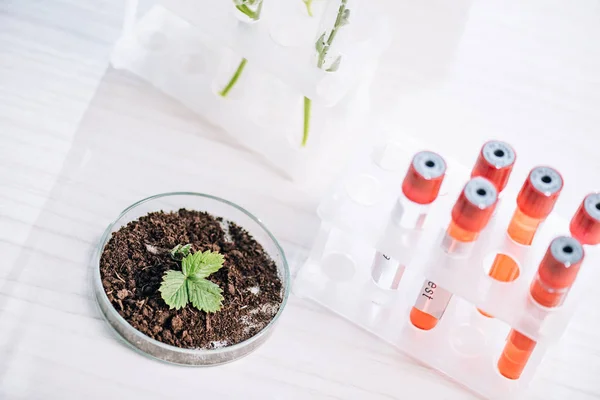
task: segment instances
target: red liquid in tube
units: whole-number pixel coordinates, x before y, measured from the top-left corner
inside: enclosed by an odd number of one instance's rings
[[[563,179],[557,171],[549,167],[537,167],[532,169],[521,189],[517,198],[517,206],[506,233],[517,243],[528,246],[532,243],[539,226],[550,214],[563,187]],[[489,272],[489,276],[501,282],[508,282],[517,278],[520,272],[518,266],[512,258],[502,254],[498,254],[495,259]],[[488,314],[479,310],[484,316],[492,317]]]
[[[584,257],[584,251],[582,246],[576,239],[566,236],[556,238],[552,241],[542,261],[539,266],[538,271],[530,287],[530,293],[533,300],[541,306],[551,308],[561,306],[577,276]],[[502,354],[498,362],[498,370],[505,377],[509,379],[519,379],[536,345],[535,341],[513,329],[510,333]]]
[[[502,192],[506,186],[516,160],[516,154],[513,148],[507,143],[499,141],[489,141],[482,146],[480,153],[471,174],[471,178],[479,176],[487,179],[495,185],[498,193]]]
[[[586,196],[570,223],[570,227],[571,235],[584,245],[595,245],[600,243],[600,193],[593,193]]]
[[[409,167],[402,184],[402,191],[407,200],[416,204],[425,205],[432,203],[438,197],[440,189],[444,179],[446,170],[446,164],[443,158],[439,154],[429,151],[421,151],[414,156]],[[394,290],[398,288],[404,272],[405,267],[389,256],[377,250],[371,266],[371,275],[374,281],[384,288]],[[415,220],[415,229],[421,229],[425,222],[427,214],[421,214]],[[403,208],[398,214],[391,217],[395,219],[399,222],[405,217]]]
[[[451,252],[458,246],[465,243],[474,242],[485,227],[493,214],[498,198],[496,187],[489,181],[481,177],[477,177],[472,179],[466,184],[452,210],[452,220],[447,229],[444,242],[446,251]],[[410,316],[411,323],[418,328],[424,330],[429,330],[435,327],[442,316],[453,294],[426,279],[414,307],[411,311]]]

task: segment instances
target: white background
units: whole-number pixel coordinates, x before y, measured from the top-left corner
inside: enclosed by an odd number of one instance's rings
[[[129,75],[106,71],[108,54],[119,33],[122,17],[122,0],[3,0],[0,4],[0,398],[19,399],[172,398],[178,396],[233,398],[468,398],[472,396],[457,385],[410,360],[356,328],[308,302],[293,297],[274,336],[258,352],[234,364],[210,369],[178,368],[151,361],[127,349],[112,336],[96,310],[88,285],[88,259],[104,227],[124,208],[142,197],[166,191],[187,190],[211,193],[239,203],[260,217],[283,243],[293,269],[303,261],[319,224],[314,212],[320,193],[294,186],[256,156],[236,147],[218,130]],[[399,135],[414,134],[437,150],[471,163],[481,143],[488,138],[506,139],[516,147],[520,159],[514,177],[520,181],[534,164],[552,164],[564,174],[566,185],[556,211],[569,218],[586,192],[599,189],[600,107],[600,3],[594,0],[562,1],[461,0],[447,1],[387,0],[394,27],[394,41],[383,61],[374,86],[375,120]],[[526,396],[543,399],[600,398],[600,328],[599,293],[590,293],[560,344],[548,356]]]

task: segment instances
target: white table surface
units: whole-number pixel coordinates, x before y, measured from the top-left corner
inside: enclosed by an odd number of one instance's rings
[[[211,193],[241,204],[263,219],[283,244],[293,269],[302,263],[318,225],[315,209],[321,190],[299,188],[264,163],[260,158],[233,145],[226,135],[130,75],[106,69],[108,53],[119,32],[123,12],[121,0],[5,0],[0,3],[0,399],[74,399],[235,398],[454,399],[474,397],[469,392],[310,302],[292,297],[275,334],[261,349],[243,360],[218,368],[194,369],[169,366],[140,356],[116,340],[98,313],[89,287],[89,257],[104,228],[123,208],[143,197],[166,191],[185,190]],[[487,138],[507,139],[516,147],[521,161],[514,174],[521,180],[532,165],[547,162],[562,170],[567,184],[556,211],[568,218],[587,192],[599,189],[600,107],[600,4],[597,0],[561,1],[468,0],[416,2],[408,0],[387,0],[395,23],[393,45],[383,60],[374,91],[375,120],[400,135],[413,133],[436,148],[472,163],[479,146]],[[600,293],[589,293],[560,344],[547,357],[526,396],[541,399],[600,399]]]

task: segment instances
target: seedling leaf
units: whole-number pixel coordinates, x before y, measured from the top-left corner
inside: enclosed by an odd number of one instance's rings
[[[345,9],[343,12],[340,22],[340,27],[347,25],[350,23],[350,18],[351,10],[349,9]]]
[[[198,252],[183,259],[182,264],[182,269],[183,273],[186,277],[205,278],[217,271],[223,266],[224,258],[220,253],[216,252],[207,251],[203,252]]]
[[[173,248],[170,252],[172,259],[177,260],[175,261],[181,260],[189,255],[191,250],[191,244],[189,244],[183,245],[179,244]]]
[[[178,310],[186,306],[190,300],[192,305],[198,309],[207,312],[215,312],[220,310],[223,299],[222,292],[218,285],[205,279],[211,274],[219,270],[224,264],[224,257],[220,253],[207,250],[204,252],[197,252],[193,254],[188,254],[182,261],[182,271],[169,270],[165,274],[159,290],[164,301],[172,309],[174,308]],[[188,251],[191,245],[182,246],[178,245],[171,252],[172,258],[176,250],[180,251],[188,246]]]
[[[188,293],[186,285],[186,278],[180,271],[169,270],[165,274],[161,285],[159,289],[161,296],[167,305],[172,309],[174,308],[178,310],[184,307],[188,302]]]
[[[325,44],[325,40],[326,32],[324,32],[319,38],[316,43],[316,49],[319,54],[321,54],[323,51]]]
[[[190,277],[187,282],[190,301],[195,308],[207,312],[215,312],[221,309],[223,298],[222,291],[218,285],[208,280]]]

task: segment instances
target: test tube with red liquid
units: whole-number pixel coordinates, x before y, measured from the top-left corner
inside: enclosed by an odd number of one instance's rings
[[[586,196],[570,223],[570,229],[571,235],[584,245],[596,245],[600,243],[600,193],[593,193]]]
[[[515,242],[525,246],[530,246],[540,225],[549,215],[553,209],[563,186],[563,180],[559,172],[552,168],[541,166],[531,170],[517,197],[517,206],[506,233]],[[488,275],[497,281],[508,282],[515,280],[520,274],[519,267],[511,257],[503,254],[497,254]],[[481,314],[491,318],[489,314],[479,310]]]
[[[533,301],[543,307],[550,308],[559,307],[564,301],[577,276],[584,257],[584,251],[582,245],[574,238],[566,236],[556,238],[552,241],[539,267],[536,275],[530,287],[530,294]],[[535,341],[512,328],[509,334],[507,341],[497,365],[500,373],[508,379],[519,379],[536,345]]]
[[[410,225],[410,229],[422,229],[427,215],[422,206],[430,204],[437,199],[446,171],[446,164],[444,160],[439,154],[429,151],[421,151],[414,156],[402,184],[402,191],[404,198],[400,198],[393,212],[392,219],[398,225]],[[389,256],[377,250],[372,265],[372,276],[375,282],[390,289],[397,289],[405,269],[405,265],[399,263]]]
[[[485,228],[494,212],[498,197],[496,186],[486,179],[481,177],[474,177],[466,184],[452,210],[452,218],[442,241],[442,247],[445,252],[452,253],[466,244],[475,242],[481,231]],[[410,314],[411,323],[419,329],[428,330],[434,328],[442,317],[451,299],[452,294],[432,281],[426,279]]]
[[[500,141],[488,141],[482,147],[479,155],[471,174],[471,178],[479,176],[485,178],[494,184],[499,194],[503,191],[507,184],[516,160],[516,154],[513,148],[507,143]]]

